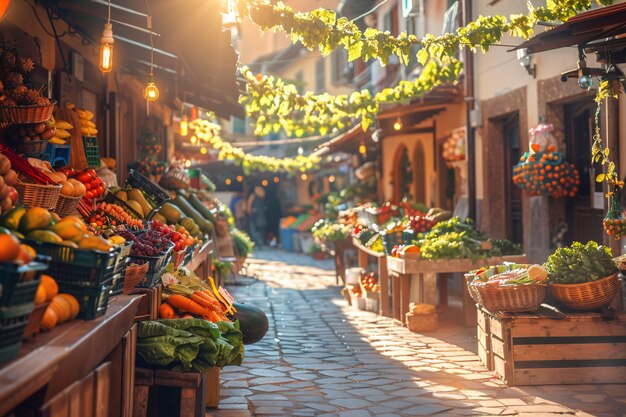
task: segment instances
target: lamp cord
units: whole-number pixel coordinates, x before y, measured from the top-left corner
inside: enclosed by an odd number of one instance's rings
[[[108,18],[107,23],[109,23],[110,25],[111,15],[111,0],[109,0],[108,3]]]
[[[150,58],[150,75],[152,76],[154,75],[153,71],[154,65],[154,49],[153,40],[152,19],[152,15],[148,0],[145,0],[146,5],[148,13],[147,20],[147,29],[149,30],[150,38],[151,51]]]

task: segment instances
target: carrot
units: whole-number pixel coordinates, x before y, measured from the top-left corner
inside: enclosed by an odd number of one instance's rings
[[[184,312],[188,312],[201,317],[208,316],[209,310],[192,300],[185,297],[184,295],[175,294],[170,297],[168,301],[170,305],[179,310]]]
[[[205,298],[199,295],[197,290],[194,293],[190,295],[191,300],[204,307],[211,310],[215,308],[212,303]]]
[[[219,316],[213,311],[212,310],[206,318],[207,320],[212,322],[214,323],[220,321]]]
[[[159,316],[162,318],[169,319],[174,318],[175,313],[171,305],[170,305],[166,303],[162,303],[159,309]]]
[[[190,314],[187,313],[181,316],[183,317],[180,317],[184,319],[189,318],[194,318],[194,316]]]

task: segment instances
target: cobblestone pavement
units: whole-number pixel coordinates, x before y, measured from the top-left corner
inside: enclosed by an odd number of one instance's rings
[[[385,318],[353,309],[346,304],[335,285],[334,270],[331,261],[315,261],[308,257],[277,251],[258,251],[250,262],[249,273],[259,277],[259,281],[247,286],[237,286],[230,288],[238,299],[262,308],[269,317],[270,329],[263,341],[246,348],[246,357],[242,367],[226,367],[222,372],[222,398],[219,409],[207,412],[207,417],[278,416],[324,417],[461,416],[473,415],[488,416],[626,416],[626,385],[578,385],[570,386],[506,387],[481,365],[476,354],[475,330],[444,322],[438,331],[425,335],[415,334]]]

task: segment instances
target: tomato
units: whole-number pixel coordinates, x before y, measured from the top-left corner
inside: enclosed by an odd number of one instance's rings
[[[104,183],[102,181],[98,188],[100,194],[98,195],[103,195],[105,193],[106,189],[106,187]]]
[[[86,169],[82,172],[85,172],[91,176],[91,177],[96,178],[97,176],[96,172],[93,168],[90,168]]]
[[[85,193],[85,197],[89,199],[95,198],[94,197],[94,193],[92,191],[88,191]]]
[[[92,188],[89,182],[85,182],[87,183],[83,183],[83,184],[85,187],[87,191],[91,190]]]
[[[100,184],[98,179],[96,178],[92,178],[89,182],[92,189],[96,189]]]
[[[83,171],[84,172],[81,172],[76,175],[76,179],[86,185],[92,180],[92,177],[87,173]]]

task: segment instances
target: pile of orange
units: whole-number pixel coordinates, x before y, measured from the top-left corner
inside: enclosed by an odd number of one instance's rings
[[[573,197],[577,194],[580,181],[579,173],[573,164],[569,164],[565,161],[562,153],[558,152],[539,152],[532,154],[528,152],[521,157],[520,162],[513,168],[513,180],[516,185],[532,196],[545,195],[550,195],[556,198],[567,197]]]

